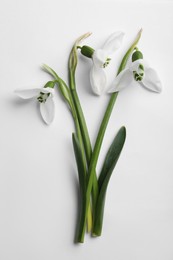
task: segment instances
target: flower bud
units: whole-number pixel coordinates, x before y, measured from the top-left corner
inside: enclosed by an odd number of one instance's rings
[[[89,58],[92,58],[93,52],[94,54],[94,49],[88,46],[85,45],[81,47],[81,53],[85,56]]]

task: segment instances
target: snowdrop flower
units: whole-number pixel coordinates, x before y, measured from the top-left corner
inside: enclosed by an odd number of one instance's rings
[[[102,48],[94,50],[91,48],[87,46],[83,46],[81,49],[81,53],[86,56],[90,58],[92,58],[93,64],[93,65],[90,72],[90,80],[92,89],[95,94],[100,95],[102,94],[105,88],[107,83],[107,79],[105,69],[108,65],[110,62],[112,54],[121,46],[124,33],[122,32],[115,32],[109,37],[105,43]]]
[[[121,91],[121,90],[134,84],[135,80],[140,85],[151,91],[155,92],[160,93],[162,89],[162,85],[157,73],[154,69],[149,66],[145,60],[143,60],[143,56],[141,52],[137,50],[133,53],[132,58],[132,60],[128,68],[125,69],[118,74],[118,75],[115,79],[112,86],[108,91],[109,93]]]
[[[35,99],[39,102],[40,106],[40,112],[42,117],[46,124],[50,124],[53,121],[55,112],[55,107],[53,97],[54,91],[54,87],[55,83],[51,81],[49,81],[43,88],[25,89],[21,89],[15,90],[15,94],[24,99]]]

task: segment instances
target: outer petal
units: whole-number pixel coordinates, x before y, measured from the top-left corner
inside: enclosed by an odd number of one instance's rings
[[[158,76],[156,71],[154,69],[150,68],[145,68],[145,75],[141,83],[140,84],[150,90],[156,92],[160,93],[162,89],[162,85],[160,80]]]
[[[20,97],[24,99],[29,99],[35,97],[37,97],[38,96],[40,92],[40,88],[37,89],[37,88],[33,89],[19,89],[14,91],[14,93],[18,95]]]
[[[103,92],[106,86],[107,82],[106,74],[104,69],[102,68],[96,67],[98,66],[93,66],[90,73],[90,80],[93,92],[98,95],[101,95]]]
[[[125,87],[129,87],[134,82],[133,73],[128,69],[124,69],[123,71],[119,73],[117,77],[115,79],[112,85],[112,86],[108,91],[108,93],[118,92],[119,91],[125,88]]]
[[[55,107],[53,99],[51,96],[49,96],[46,101],[45,103],[40,103],[40,110],[42,117],[46,124],[48,124],[48,125],[53,121],[55,113]]]
[[[107,55],[110,55],[115,51],[122,45],[122,41],[124,36],[124,33],[119,31],[114,33],[107,39],[107,40],[104,45],[103,48],[106,51]]]

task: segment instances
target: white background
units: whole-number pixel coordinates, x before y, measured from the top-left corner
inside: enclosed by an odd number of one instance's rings
[[[77,260],[95,259],[106,260],[173,260],[173,255],[173,92],[173,67],[172,63],[173,51],[173,5],[172,1],[127,1],[122,2],[107,0],[99,1],[19,0],[0,0],[0,117],[1,121],[0,130],[0,260],[47,260],[64,259]],[[164,89],[161,94],[155,94],[137,86],[124,90],[119,95],[105,137],[98,166],[99,170],[108,147],[118,129],[124,124],[127,128],[127,140],[121,156],[111,180],[107,194],[103,232],[101,238],[92,238],[87,234],[83,245],[77,245],[73,244],[77,212],[77,175],[71,140],[71,134],[74,128],[69,111],[57,91],[55,99],[56,103],[56,116],[52,125],[48,127],[43,122],[40,116],[37,104],[33,101],[22,101],[13,94],[14,89],[37,86],[41,87],[51,78],[39,68],[42,63],[46,63],[54,68],[63,79],[67,81],[67,64],[69,52],[76,38],[89,31],[93,32],[92,36],[84,42],[94,48],[101,47],[107,37],[114,31],[121,30],[126,33],[123,46],[113,58],[109,81],[113,80],[118,65],[124,52],[134,39],[138,31],[142,27],[143,33],[139,46],[145,57],[158,72],[162,81]],[[88,125],[91,138],[93,145],[99,125],[109,99],[109,94],[98,97],[92,94],[88,78],[91,62],[83,57],[79,59],[79,66],[77,70],[77,87]]]

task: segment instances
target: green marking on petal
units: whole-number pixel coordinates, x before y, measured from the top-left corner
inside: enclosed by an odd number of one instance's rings
[[[143,78],[145,73],[144,72],[144,66],[141,64],[139,64],[138,69],[138,71],[133,71],[134,79],[137,81],[142,81]]]
[[[104,64],[102,65],[103,67],[104,68],[108,66],[111,60],[111,58],[107,58]]]
[[[144,66],[141,64],[139,64],[139,69],[144,71]]]
[[[50,94],[51,93],[46,93],[40,92],[40,96],[37,97],[37,100],[41,103],[45,103]]]

